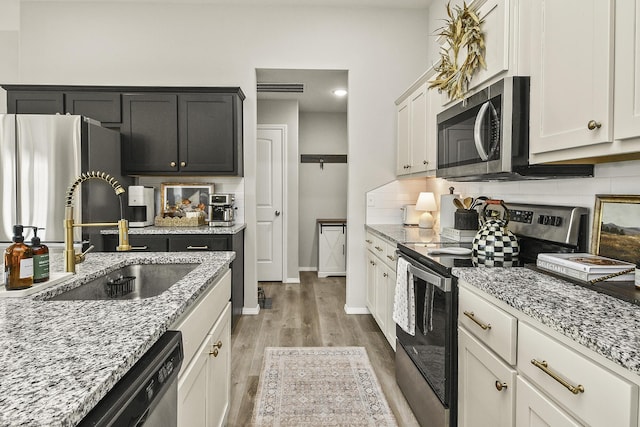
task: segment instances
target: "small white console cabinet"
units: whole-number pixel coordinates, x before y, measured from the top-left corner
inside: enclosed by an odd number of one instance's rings
[[[339,276],[346,276],[346,228],[347,224],[345,219],[317,219],[318,233],[318,277]]]

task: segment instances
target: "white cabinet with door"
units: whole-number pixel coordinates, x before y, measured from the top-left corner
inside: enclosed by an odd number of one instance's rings
[[[199,300],[189,311],[181,316],[171,329],[176,329],[182,331],[184,359],[178,378],[178,426],[204,426],[209,427],[225,425],[228,414],[230,394],[231,306],[230,300],[231,292],[231,274],[228,270]]]
[[[396,101],[397,127],[397,151],[396,172],[397,176],[418,174],[424,176],[434,175],[436,166],[436,138],[437,134],[436,115],[438,111],[434,110],[433,98],[440,95],[435,91],[428,89],[428,83],[435,74],[432,68],[425,73]]]
[[[530,39],[531,78],[530,161],[534,163],[569,160],[611,154],[610,143],[613,139],[613,93],[614,15],[613,0],[570,0],[564,1],[540,0],[531,2],[531,21],[532,29]]]
[[[342,219],[338,220],[324,219],[317,219],[318,229],[318,277],[339,276],[346,276],[346,220]]]
[[[372,232],[367,232],[366,238],[367,248],[366,285],[366,298],[367,306],[379,327],[394,350],[396,345],[395,324],[392,318],[396,279],[396,266],[395,243],[373,234]]]

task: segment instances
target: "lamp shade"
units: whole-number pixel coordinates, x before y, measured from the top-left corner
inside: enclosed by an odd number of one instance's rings
[[[432,192],[421,192],[416,203],[415,210],[430,211],[436,211],[437,207],[434,195]]]

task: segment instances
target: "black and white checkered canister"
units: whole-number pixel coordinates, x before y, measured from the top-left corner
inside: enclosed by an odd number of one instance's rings
[[[508,230],[504,221],[494,220],[489,220],[483,225],[474,238],[472,248],[474,257],[483,260],[492,260],[509,261],[516,260],[519,254],[519,244],[515,235]]]

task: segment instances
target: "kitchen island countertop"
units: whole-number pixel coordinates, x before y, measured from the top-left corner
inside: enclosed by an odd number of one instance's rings
[[[235,257],[235,252],[162,253],[89,253],[85,262],[77,266],[77,275],[29,297],[0,299],[0,345],[2,352],[0,367],[0,425],[43,426],[72,426],[77,424],[107,393],[158,339],[226,270]],[[155,297],[137,300],[71,301],[48,301],[43,298],[57,294],[72,287],[77,280],[88,281],[113,269],[133,263],[199,263],[198,267],[166,291]],[[52,271],[61,271],[61,260],[52,258]]]

